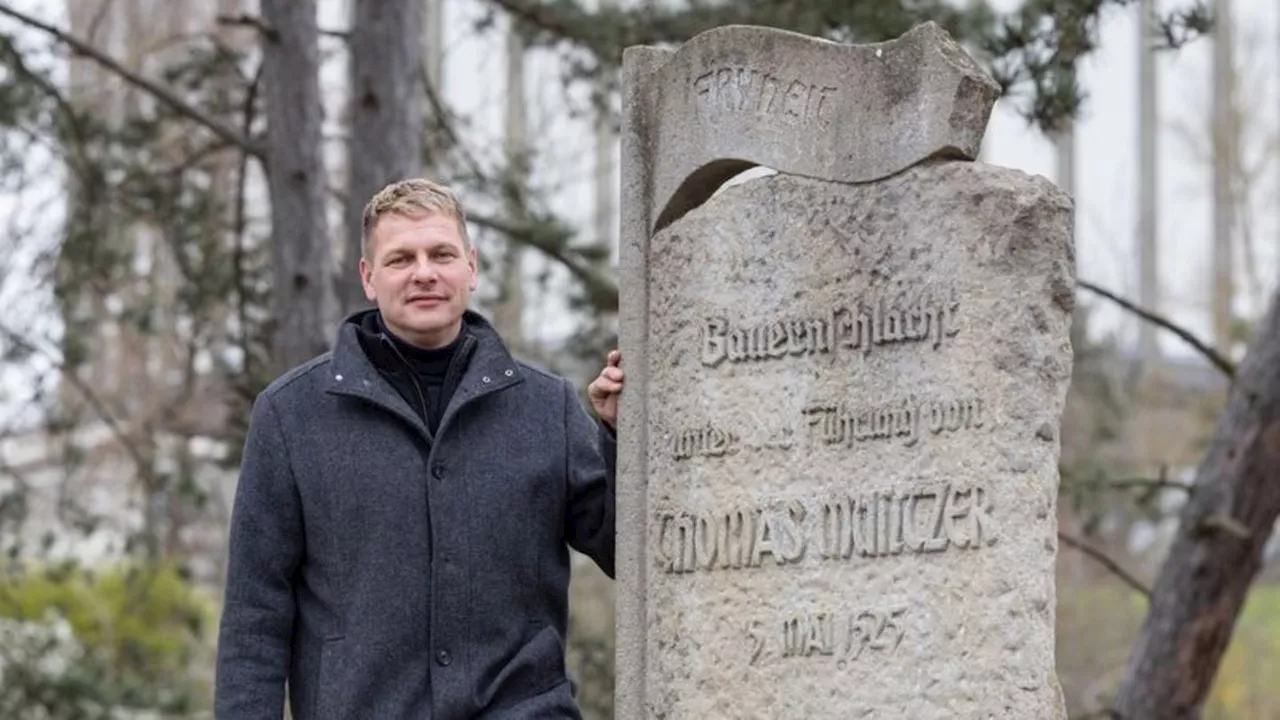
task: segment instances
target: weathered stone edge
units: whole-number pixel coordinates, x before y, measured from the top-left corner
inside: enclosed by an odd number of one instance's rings
[[[644,81],[667,61],[671,51],[642,47],[624,50],[621,83],[622,92],[619,315],[619,345],[627,378],[627,389],[620,398],[618,426],[616,510],[616,623],[614,716],[620,720],[641,720],[646,717],[647,629],[646,581],[647,525],[648,344],[649,289],[648,247],[650,238],[653,170],[651,166],[650,129],[645,126],[650,83]]]

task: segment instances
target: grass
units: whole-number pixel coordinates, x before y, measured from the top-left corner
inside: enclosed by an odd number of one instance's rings
[[[1060,583],[1058,590],[1057,660],[1059,677],[1067,699],[1069,716],[1075,717],[1097,711],[1109,703],[1123,675],[1130,648],[1139,631],[1146,612],[1145,598],[1118,584],[1070,586]],[[1280,620],[1280,584],[1255,585],[1238,620],[1228,650],[1220,666],[1203,716],[1205,720],[1269,720],[1280,717]]]

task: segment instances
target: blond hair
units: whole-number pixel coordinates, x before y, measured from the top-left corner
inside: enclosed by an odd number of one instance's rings
[[[393,214],[411,217],[433,212],[439,212],[451,216],[457,221],[464,245],[464,250],[470,250],[471,244],[467,231],[465,210],[455,192],[448,187],[422,178],[410,178],[391,183],[374,195],[364,208],[362,222],[362,249],[366,261],[372,258],[372,234],[379,220],[386,215]]]

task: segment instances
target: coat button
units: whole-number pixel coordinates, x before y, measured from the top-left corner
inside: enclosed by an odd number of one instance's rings
[[[439,665],[444,666],[450,665],[452,661],[452,657],[448,650],[442,650],[437,653],[436,658]]]
[[[438,480],[443,478],[445,474],[444,466],[439,463],[435,463],[432,468],[432,476]]]

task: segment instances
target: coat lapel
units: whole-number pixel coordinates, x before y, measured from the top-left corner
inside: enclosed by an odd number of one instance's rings
[[[400,418],[409,424],[430,444],[431,437],[427,426],[408,404],[378,372],[360,345],[355,324],[348,322],[341,326],[332,354],[326,392],[333,394],[355,398],[367,402]]]
[[[326,392],[359,399],[372,404],[402,419],[419,432],[429,444],[434,440],[424,422],[377,371],[361,347],[354,323],[344,322],[339,331],[332,354]],[[524,382],[523,371],[511,356],[501,339],[488,321],[469,309],[464,316],[477,345],[457,387],[448,404],[437,429],[437,435],[442,434],[452,418],[470,402]]]
[[[464,316],[477,345],[457,389],[451,398],[441,419],[437,434],[442,434],[452,418],[467,404],[485,396],[507,389],[524,381],[523,370],[511,356],[495,329],[480,314],[468,310]]]

